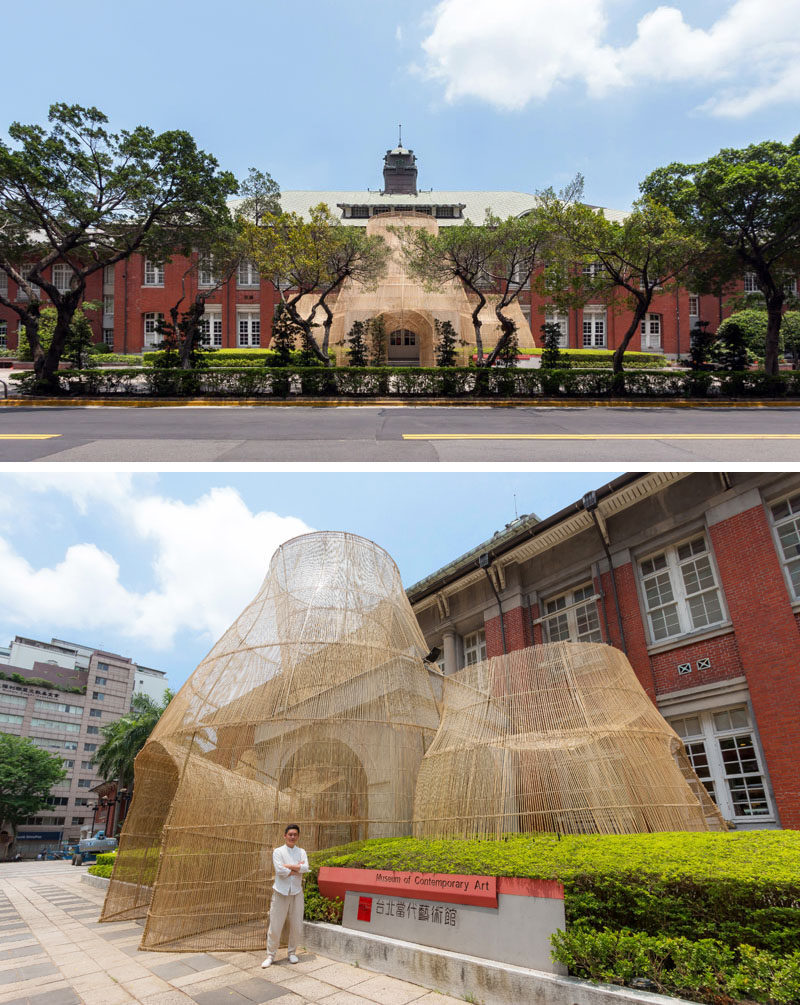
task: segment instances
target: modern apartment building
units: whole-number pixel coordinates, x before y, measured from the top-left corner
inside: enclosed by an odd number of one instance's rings
[[[407,590],[428,643],[441,649],[439,665],[446,674],[502,652],[557,640],[606,642],[625,650],[644,689],[684,742],[694,769],[734,828],[800,828],[800,476],[796,473],[657,472],[623,475],[546,519],[526,515]]]
[[[42,848],[81,838],[81,829],[91,825],[98,796],[92,790],[100,781],[92,764],[92,758],[102,740],[101,727],[125,714],[129,710],[133,694],[138,690],[160,701],[167,686],[165,672],[137,664],[130,658],[58,639],[45,642],[17,636],[7,647],[0,647],[0,731],[30,738],[40,747],[63,758],[67,769],[67,778],[52,790],[50,806],[17,830],[18,847],[25,857],[32,857]]]

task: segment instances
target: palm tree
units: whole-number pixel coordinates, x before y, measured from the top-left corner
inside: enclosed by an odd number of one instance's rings
[[[116,782],[118,790],[132,788],[134,776],[134,761],[172,698],[174,694],[167,689],[161,702],[156,701],[148,695],[140,692],[133,695],[129,714],[102,727],[103,741],[94,756],[93,761],[103,780]]]

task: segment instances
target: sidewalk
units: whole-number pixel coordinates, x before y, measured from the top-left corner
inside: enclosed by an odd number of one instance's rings
[[[288,965],[282,949],[274,966],[266,971],[259,967],[265,953],[158,953],[137,951],[141,922],[97,923],[104,892],[79,881],[83,871],[66,862],[25,862],[0,865],[0,1005],[122,1005],[133,1002],[147,1005],[249,1005],[266,1002],[283,1005],[317,1002],[334,1005],[459,1005],[458,999],[308,952],[301,952],[299,965]]]

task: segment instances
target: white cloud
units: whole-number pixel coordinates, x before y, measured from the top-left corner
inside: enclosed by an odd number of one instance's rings
[[[177,633],[186,630],[216,639],[252,598],[263,580],[270,556],[283,541],[311,530],[301,519],[264,512],[252,513],[234,488],[216,488],[190,504],[153,494],[138,495],[123,475],[120,480],[106,479],[95,486],[77,484],[90,479],[53,478],[47,486],[71,497],[77,509],[85,513],[92,503],[112,508],[128,534],[156,549],[152,570],[152,587],[142,592],[125,588],[121,568],[113,556],[90,542],[68,546],[62,559],[50,567],[34,568],[6,538],[0,537],[0,605],[7,623],[31,630],[47,623],[55,631],[107,630],[163,650],[171,646]],[[38,478],[29,480],[28,488],[41,488]]]
[[[422,44],[427,58],[426,75],[443,83],[448,102],[471,96],[512,111],[548,97],[560,84],[582,83],[590,95],[598,98],[622,88],[646,85],[655,87],[673,83],[701,84],[711,92],[702,109],[720,116],[743,117],[772,104],[799,100],[800,14],[797,0],[735,0],[708,30],[692,28],[677,6],[659,6],[639,19],[635,40],[626,46],[614,46],[606,37],[611,0],[514,0],[444,0],[432,12],[432,29]]]

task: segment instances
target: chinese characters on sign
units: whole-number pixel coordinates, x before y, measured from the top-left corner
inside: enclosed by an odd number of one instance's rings
[[[458,924],[458,909],[444,905],[424,903],[407,899],[396,900],[383,898],[368,898],[360,897],[359,913],[366,913],[366,908],[361,906],[365,900],[371,899],[370,910],[374,910],[375,916],[390,917],[395,917],[399,919],[407,919],[420,923],[445,926],[456,928]],[[358,920],[370,920],[362,917]]]

